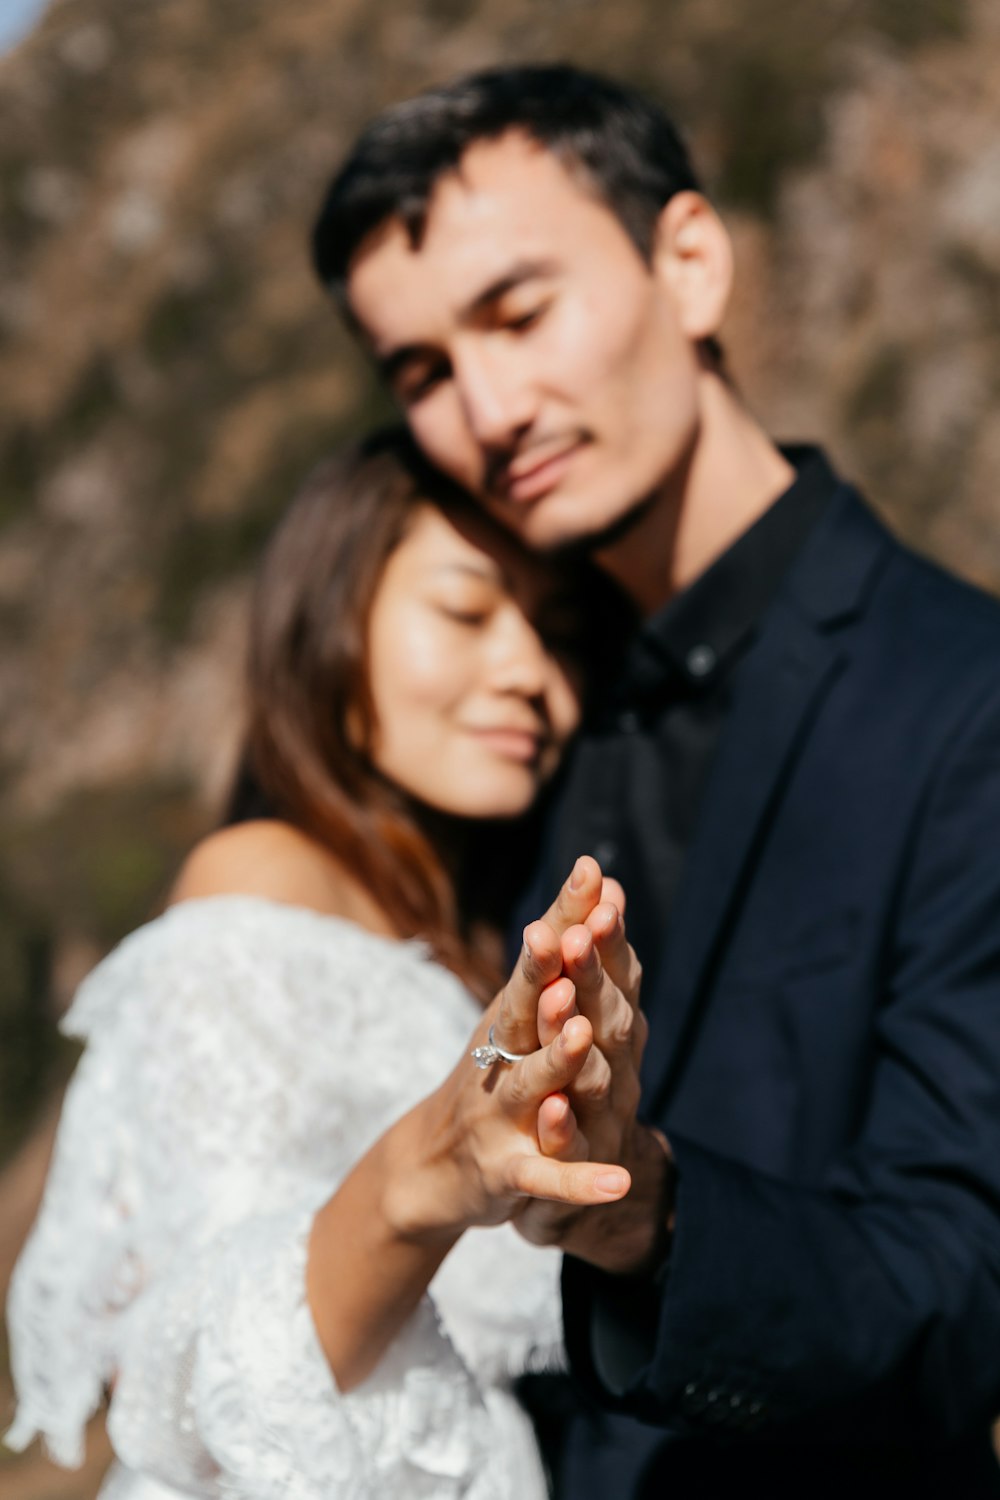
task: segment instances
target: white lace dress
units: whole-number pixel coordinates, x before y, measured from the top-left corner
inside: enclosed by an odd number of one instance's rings
[[[390,1123],[441,1081],[465,1048],[480,1011],[472,997],[417,944],[392,942],[336,918],[253,898],[223,897],[181,904],[128,938],[82,985],[63,1027],[88,1043],[67,1097],[42,1211],[15,1272],[8,1307],[11,1356],[20,1405],[7,1443],[20,1448],[41,1432],[55,1458],[70,1465],[81,1461],[84,1426],[113,1382],[109,1428],[117,1459],[101,1494],[111,1500],[146,1500],[173,1494],[279,1500],[450,1497],[537,1499],[546,1491],[530,1425],[510,1391],[511,1379],[523,1371],[557,1367],[563,1360],[557,1254],[529,1246],[509,1227],[468,1232],[445,1261],[423,1302],[368,1381],[341,1395],[318,1345],[304,1293],[305,1246],[312,1216],[353,1163]]]

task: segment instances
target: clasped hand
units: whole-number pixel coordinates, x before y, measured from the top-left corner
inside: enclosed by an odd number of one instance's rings
[[[624,935],[621,891],[603,880],[595,860],[582,858],[545,917],[526,928],[524,948],[510,980],[486,1012],[469,1046],[484,1045],[491,1025],[497,1042],[520,1059],[479,1070],[466,1050],[443,1083],[395,1122],[363,1156],[315,1217],[309,1244],[306,1289],[317,1333],[341,1389],[349,1390],[370,1373],[422,1296],[444,1257],[468,1227],[511,1221],[533,1242],[558,1246],[608,1271],[648,1270],[667,1238],[668,1195],[672,1172],[663,1141],[637,1122],[638,1071],[647,1028],[638,1008],[639,967]]]
[[[538,1000],[534,1018],[506,989],[495,1034],[503,1046],[513,1050],[512,1036],[526,1049],[533,1024],[537,1030],[536,1045],[549,1045],[578,1014],[590,1024],[592,1041],[587,1060],[568,1088],[541,1101],[537,1119],[538,1150],[553,1160],[612,1160],[629,1171],[630,1187],[627,1197],[601,1208],[528,1201],[514,1218],[519,1230],[534,1243],[552,1244],[608,1270],[624,1272],[647,1268],[667,1246],[672,1208],[673,1171],[666,1139],[638,1122],[639,1070],[649,1028],[639,1007],[641,968],[624,932],[624,894],[616,881],[604,880],[595,860],[582,856],[547,914],[525,930],[525,962],[536,977]]]
[[[604,881],[596,861],[583,856],[544,917],[526,927],[524,947],[510,979],[488,1010],[472,1044],[485,1042],[490,1024],[501,1047],[525,1056],[514,1064],[499,1062],[481,1073],[466,1055],[439,1089],[419,1106],[404,1139],[419,1142],[418,1154],[392,1172],[397,1186],[387,1212],[399,1231],[416,1237],[450,1239],[470,1225],[513,1221],[528,1240],[560,1247],[609,1270],[635,1270],[650,1262],[665,1233],[669,1161],[663,1140],[637,1122],[640,1065],[647,1025],[637,1005],[641,970],[625,935],[621,887]]]

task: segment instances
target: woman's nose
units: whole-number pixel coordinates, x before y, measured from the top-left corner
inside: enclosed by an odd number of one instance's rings
[[[550,658],[541,637],[533,625],[518,609],[513,608],[498,634],[493,662],[493,683],[500,692],[517,693],[526,697],[538,697],[544,693],[549,676]]]

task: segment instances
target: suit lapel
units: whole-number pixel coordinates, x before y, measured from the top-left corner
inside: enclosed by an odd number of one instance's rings
[[[836,675],[840,658],[829,642],[803,630],[799,641],[763,639],[748,664],[707,789],[704,810],[671,918],[669,942],[651,1010],[656,1015],[644,1061],[644,1082],[657,1081],[656,1097],[659,1103],[673,1081],[674,1066],[683,1057],[683,1043],[744,875],[813,713]]]
[[[697,831],[674,906],[655,993],[645,1001],[653,1020],[643,1066],[643,1113],[660,1111],[683,1065],[701,1001],[721,953],[732,912],[752,868],[759,841],[780,802],[791,767],[806,741],[821,704],[847,659],[836,629],[860,611],[877,559],[885,555],[886,535],[851,492],[844,489],[808,542],[742,670],[737,696],[712,770]]]

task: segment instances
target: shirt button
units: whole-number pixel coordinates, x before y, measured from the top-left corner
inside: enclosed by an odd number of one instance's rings
[[[620,732],[627,734],[634,734],[640,729],[640,716],[634,711],[628,710],[621,713],[617,719],[617,726]]]
[[[693,646],[686,655],[685,662],[688,672],[695,678],[702,679],[711,673],[717,663],[717,656],[715,651],[707,642]]]
[[[605,874],[609,872],[617,857],[618,849],[617,843],[610,839],[598,840],[591,853]]]

